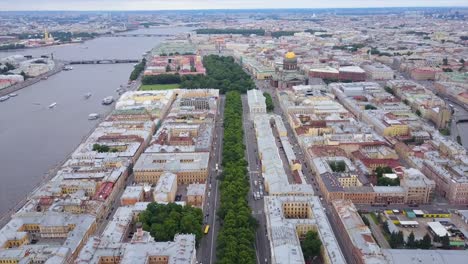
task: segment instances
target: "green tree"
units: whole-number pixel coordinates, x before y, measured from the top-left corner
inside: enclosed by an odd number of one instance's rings
[[[243,144],[242,115],[242,103],[240,93],[236,91],[229,91],[226,95],[226,103],[224,111],[224,135],[222,159],[223,172],[220,179],[220,206],[218,212],[218,216],[222,222],[222,226],[218,233],[217,250],[217,263],[255,263],[255,253],[253,241],[255,240],[255,230],[257,226],[256,220],[252,217],[250,208],[248,204],[247,197],[249,190],[249,185],[246,168],[247,164],[245,157],[245,147]]]
[[[7,62],[5,64],[7,71],[10,71],[15,69],[15,66]]]
[[[378,109],[374,106],[370,104],[366,104],[365,106],[365,110],[375,110]]]
[[[246,36],[254,34],[259,35],[265,35],[265,30],[261,29],[236,29],[232,28],[222,29],[204,28],[206,29],[197,29],[196,32],[198,34],[237,34],[246,35]]]
[[[181,79],[180,75],[176,74],[161,74],[157,75],[152,75],[144,76],[142,80],[143,85],[160,84],[174,84],[181,83]]]
[[[202,236],[203,213],[202,213],[201,209],[188,206],[183,206],[173,203],[165,204],[150,203],[147,207],[147,209],[139,214],[139,221],[142,222],[144,230],[150,232],[151,236],[155,238],[156,241],[165,241],[172,240],[177,233],[188,233],[195,234],[197,243],[198,244]]]
[[[266,108],[268,112],[272,112],[274,110],[274,106],[272,98],[270,94],[266,92],[264,92],[263,95],[265,96]]]
[[[141,62],[139,64],[135,65],[133,70],[131,74],[129,79],[132,80],[132,81],[137,79],[139,75],[143,72],[146,65],[146,60],[144,57]]]
[[[441,237],[441,240],[442,246],[445,250],[446,249],[450,248],[450,239],[447,233],[445,236]]]
[[[399,231],[397,234],[397,242],[399,247],[402,247],[404,244],[404,235],[402,231]]]
[[[363,215],[364,216],[361,216],[363,221],[365,225],[370,226],[370,223],[367,217]]]
[[[301,248],[305,259],[310,262],[315,257],[320,255],[320,254],[322,243],[319,237],[317,232],[312,230],[307,232],[305,238],[301,243]]]
[[[274,31],[276,32],[272,32],[271,36],[275,38],[278,38],[284,36],[292,36],[296,33],[301,32],[299,31]]]
[[[418,109],[414,112],[419,116],[421,116],[422,115],[420,110]]]
[[[427,232],[426,234],[423,238],[420,244],[420,248],[425,249],[430,249],[432,245],[432,241],[430,236]]]
[[[397,248],[398,243],[397,240],[397,233],[393,232],[390,235],[390,237],[389,244],[391,248]]]
[[[406,245],[408,249],[409,248],[412,249],[416,247],[416,244],[414,232],[411,232],[408,237]]]
[[[20,75],[23,76],[24,80],[28,79],[30,77],[23,71],[21,71]]]
[[[452,133],[451,132],[449,128],[444,128],[446,129],[439,129],[439,131],[442,135],[447,136],[448,136]]]
[[[118,152],[114,150],[117,150],[113,148],[112,149],[108,146],[107,145],[93,144],[93,151],[96,151],[100,153],[113,152]]]
[[[248,90],[255,88],[255,84],[249,75],[244,71],[240,65],[236,64],[232,57],[222,57],[215,55],[210,55],[203,58],[203,64],[206,69],[206,75],[191,75],[183,76],[181,80],[181,86],[189,89],[198,88],[212,88],[219,89],[222,94],[226,93],[229,91],[237,91],[244,93]]]
[[[385,221],[382,223],[382,228],[388,235],[390,233],[388,225],[388,223],[389,222]]]

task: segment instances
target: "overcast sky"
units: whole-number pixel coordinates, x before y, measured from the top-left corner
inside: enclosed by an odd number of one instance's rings
[[[316,8],[339,7],[345,8],[354,7],[402,7],[409,6],[413,7],[428,6],[468,6],[468,0],[330,0],[326,1],[322,0],[285,0],[281,1],[275,0],[0,0],[0,11],[13,10],[142,10],[193,9],[235,9],[262,8]]]

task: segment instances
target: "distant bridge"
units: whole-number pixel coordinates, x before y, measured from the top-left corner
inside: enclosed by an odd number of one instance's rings
[[[141,33],[126,33],[124,34],[113,34],[103,35],[100,37],[168,37],[175,36],[172,34],[159,34],[145,33],[147,34]]]
[[[123,64],[134,63],[138,63],[141,61],[138,59],[93,59],[91,60],[79,60],[65,61],[64,63],[69,65],[82,64]]]

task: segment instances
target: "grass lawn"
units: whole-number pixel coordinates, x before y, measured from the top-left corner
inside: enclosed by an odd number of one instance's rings
[[[142,85],[139,90],[143,91],[156,90],[165,90],[178,88],[181,86],[178,84],[156,84],[154,85]]]
[[[371,213],[370,214],[371,218],[373,219],[374,223],[378,225],[379,223],[378,218],[377,220],[377,215],[373,212]]]

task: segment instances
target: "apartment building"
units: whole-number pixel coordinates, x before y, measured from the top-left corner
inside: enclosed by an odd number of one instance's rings
[[[252,114],[262,113],[266,113],[267,112],[266,107],[265,98],[261,91],[256,89],[251,90],[247,91],[247,97],[248,101],[249,111]]]
[[[385,258],[378,244],[374,239],[370,230],[363,222],[354,205],[350,200],[336,200],[331,203],[333,208],[332,212],[334,223],[342,236],[340,238],[343,240],[344,250],[354,258],[347,261],[359,264],[377,263],[388,263]]]
[[[178,184],[182,184],[201,183],[205,182],[208,175],[209,152],[195,152],[191,153],[143,153],[135,165],[134,168],[135,181],[138,183],[149,183],[153,184],[157,183],[161,175],[165,172],[170,172],[176,174]]]
[[[264,200],[268,240],[270,244],[272,263],[294,263],[301,264],[305,263],[300,243],[300,240],[304,238],[307,232],[312,230],[317,232],[322,243],[321,253],[324,263],[331,264],[347,263],[341,252],[338,242],[332,231],[331,226],[320,203],[319,197],[281,196],[266,196]]]
[[[406,198],[405,202],[409,204],[426,204],[430,203],[433,197],[436,185],[435,181],[429,179],[422,173],[416,169],[411,168],[404,170],[404,174],[400,182],[401,187],[405,189],[406,194]]]

